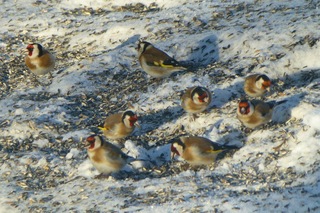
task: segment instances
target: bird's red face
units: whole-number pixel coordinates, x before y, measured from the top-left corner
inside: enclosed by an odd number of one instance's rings
[[[134,126],[135,124],[138,120],[138,116],[136,115],[134,115],[129,118],[130,124],[130,126]]]
[[[34,45],[33,44],[29,44],[26,49],[28,50],[28,55],[31,56],[32,56],[33,51],[34,49]]]
[[[178,151],[174,145],[175,144],[171,144],[171,157],[172,159],[175,155],[175,154],[179,156],[180,156],[179,152]]]
[[[262,87],[265,89],[269,88],[271,85],[271,81],[270,80],[266,80],[268,81],[264,81],[262,84]]]
[[[199,102],[206,102],[206,99],[208,96],[206,92],[202,93],[204,94],[199,95],[198,100],[199,98]]]
[[[239,112],[242,114],[249,114],[250,112],[250,106],[248,102],[249,101],[240,101],[239,104]]]
[[[95,137],[93,136],[89,136],[87,139],[88,145],[89,143],[88,149],[93,149],[95,145]]]

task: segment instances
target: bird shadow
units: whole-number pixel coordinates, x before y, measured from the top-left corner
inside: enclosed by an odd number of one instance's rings
[[[171,106],[173,107],[168,107],[164,109],[161,109],[153,113],[143,115],[140,120],[143,125],[142,126],[140,132],[141,135],[145,134],[153,130],[158,128],[164,124],[168,123],[179,118],[184,112],[182,108],[179,106]]]
[[[113,51],[119,49],[120,49],[126,46],[132,47],[133,45],[136,49],[137,48],[136,45],[138,42],[141,36],[140,34],[135,34],[137,35],[134,35],[130,37],[119,45],[112,49]]]
[[[237,100],[245,95],[244,91],[243,90],[243,81],[239,82],[237,82],[233,84],[226,88],[222,89],[218,88],[214,89],[213,94],[212,103],[213,101],[213,107],[220,108],[231,101]]]
[[[281,97],[278,95],[284,93],[288,90],[293,89],[297,89],[305,87],[315,81],[320,81],[320,74],[320,69],[319,68],[313,69],[302,70],[299,72],[288,74],[284,73],[282,76],[277,79],[272,79],[272,85],[271,92],[267,94],[263,98],[264,101],[269,101],[267,100],[274,97]],[[228,76],[233,78],[238,77],[243,77],[243,81],[237,81],[229,86],[223,89],[216,88],[213,92],[213,107],[219,108],[231,101],[239,99],[246,96],[245,92],[244,92],[243,88],[245,77],[243,76],[238,76],[236,73],[236,76]],[[302,93],[289,97],[289,103],[292,104],[292,101],[296,100],[297,98],[302,100],[301,96],[307,93]],[[248,73],[245,75],[253,74],[255,73]]]
[[[190,69],[197,70],[215,62],[219,60],[219,48],[217,42],[217,37],[214,35],[210,35],[198,41],[196,47],[191,47],[189,55],[187,61],[183,61],[180,63],[184,64],[189,65]]]
[[[299,88],[305,87],[309,84],[316,80],[320,81],[320,68],[315,68],[313,69],[306,69],[290,74],[284,73],[283,76],[274,81],[274,86],[275,90],[279,92],[283,92],[286,90],[294,88],[298,89]]]
[[[275,107],[273,111],[272,120],[273,125],[275,123],[281,124],[285,123],[292,118],[292,110],[299,105],[304,98],[307,93],[305,92],[300,92],[302,93],[295,94],[291,96],[285,98],[286,102]]]

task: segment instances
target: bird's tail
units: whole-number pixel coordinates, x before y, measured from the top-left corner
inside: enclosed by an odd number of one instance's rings
[[[276,105],[279,105],[287,102],[287,100],[284,100],[276,102]]]
[[[287,102],[287,100],[283,100],[281,101],[271,101],[267,102],[271,109],[272,108],[273,108],[279,105]]]
[[[235,145],[219,144],[214,144],[213,147],[214,145],[214,150],[216,151],[220,151],[229,150],[242,148],[240,147]]]
[[[229,150],[236,149],[240,149],[241,147],[234,145],[223,145],[222,148],[224,150]]]
[[[126,155],[126,159],[127,163],[131,164],[130,163],[132,162],[137,161],[141,161],[152,162],[150,160],[146,159],[135,158],[130,156]]]

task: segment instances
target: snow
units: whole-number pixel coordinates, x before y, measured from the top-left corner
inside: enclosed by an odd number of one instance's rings
[[[274,212],[320,212],[320,173],[320,110],[319,106],[320,88],[320,31],[319,27],[320,5],[317,1],[215,1],[123,0],[119,1],[91,0],[71,0],[51,1],[17,0],[1,2],[0,57],[1,64],[0,135],[0,212],[81,212],[85,211],[158,212],[187,212],[191,211],[210,212]],[[133,135],[121,142],[125,153],[138,159],[118,173],[103,179],[94,178],[99,174],[88,159],[83,140],[98,129],[107,114],[125,110],[129,101],[139,116],[141,128],[134,131]],[[236,118],[237,102],[241,96],[244,77],[253,73],[265,73],[273,80],[272,91],[265,99],[287,102],[276,107],[270,124],[247,133]],[[217,142],[240,146],[239,150],[226,154],[213,166],[194,169],[187,166],[181,157],[170,161],[170,140],[184,134],[202,136]],[[142,71],[138,63],[136,47],[139,39],[145,39],[175,58],[192,66],[190,71],[177,73],[165,79],[155,81]],[[38,79],[49,84],[40,86],[32,82],[32,76],[24,64],[24,49],[28,42],[39,42],[56,55],[57,63],[53,79],[43,76]],[[213,101],[207,113],[202,113],[194,121],[181,109],[179,97],[186,88],[199,85],[206,87],[212,92]],[[141,11],[133,11],[138,2],[146,6]]]

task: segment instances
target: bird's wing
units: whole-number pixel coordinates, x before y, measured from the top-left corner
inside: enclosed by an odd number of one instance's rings
[[[185,92],[181,97],[181,100],[184,100],[188,98],[191,98],[191,92],[193,88],[192,86],[192,88],[188,88]]]
[[[268,115],[266,114],[270,113],[271,108],[272,109],[269,104],[266,103],[262,101],[258,100],[254,100],[250,102],[254,105],[255,109],[255,112],[259,112],[262,116]]]
[[[168,67],[166,68],[171,67],[181,66],[179,62],[178,62],[174,59],[164,52],[160,50],[156,49],[151,49],[153,50],[146,51],[144,54],[144,55],[146,62],[149,66],[153,66]]]
[[[218,152],[222,150],[217,146],[213,142],[206,138],[198,137],[190,137],[186,140],[184,141],[187,146],[193,146],[198,148],[200,152],[205,153],[212,153],[218,151]]]
[[[125,155],[119,148],[114,145],[110,143],[104,143],[105,148],[106,152],[105,151],[107,158],[108,156],[108,159],[116,161],[121,159],[121,158],[125,159],[124,157]]]

